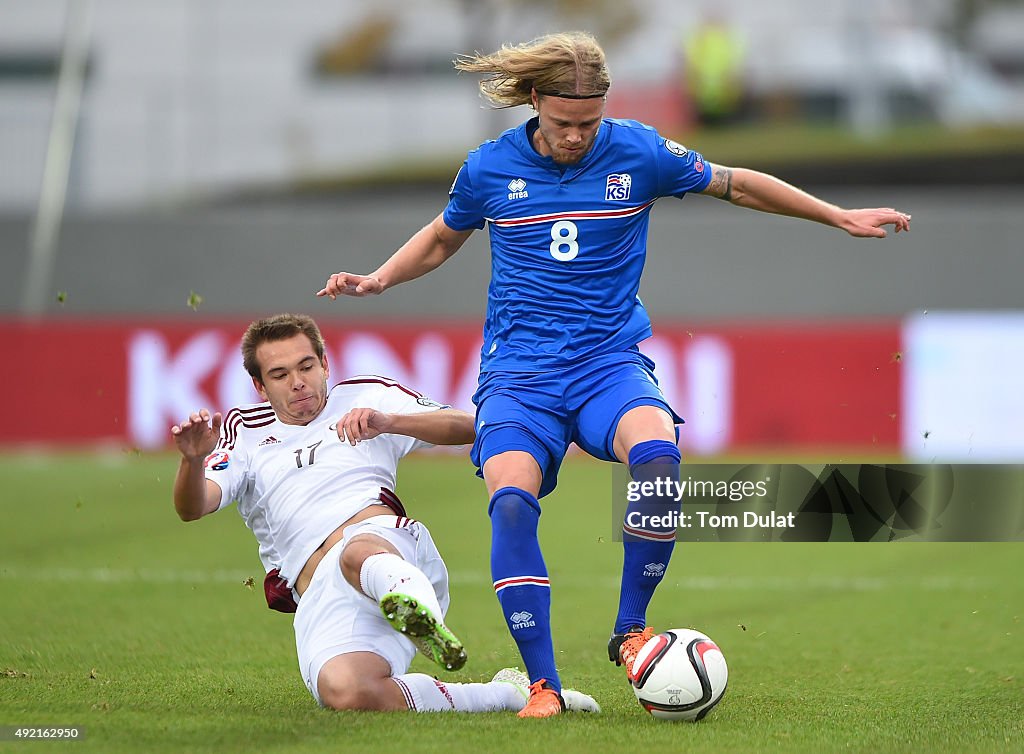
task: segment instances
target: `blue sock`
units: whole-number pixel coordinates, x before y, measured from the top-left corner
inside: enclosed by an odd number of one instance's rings
[[[560,693],[561,687],[555,664],[550,622],[550,586],[537,535],[540,507],[536,497],[516,487],[505,487],[495,492],[489,506],[492,528],[491,570],[496,593],[511,634],[524,661],[531,683],[545,678]]]
[[[672,526],[656,526],[639,518],[638,513],[647,516],[664,516],[680,510],[680,503],[676,502],[670,490],[663,490],[661,495],[656,494],[643,496],[638,502],[629,502],[623,529],[624,554],[618,613],[615,622],[614,633],[622,633],[635,626],[646,626],[646,611],[656,589],[665,575],[675,544],[676,528]],[[632,479],[639,482],[667,479],[679,482],[681,455],[677,446],[664,440],[652,440],[636,444],[630,452],[628,460]],[[630,522],[640,524],[631,527]]]

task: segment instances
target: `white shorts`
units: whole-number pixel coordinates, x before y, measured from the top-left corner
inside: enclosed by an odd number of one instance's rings
[[[299,600],[294,623],[299,670],[312,696],[321,704],[317,682],[320,671],[325,663],[334,657],[350,652],[372,652],[390,663],[392,676],[406,673],[416,651],[410,640],[392,628],[382,615],[379,605],[347,582],[341,573],[340,560],[344,547],[358,534],[372,534],[390,542],[406,561],[413,563],[430,579],[442,610],[446,613],[450,602],[447,570],[426,526],[412,519],[383,515],[369,518],[345,528],[342,539],[329,550],[317,567],[307,588]]]

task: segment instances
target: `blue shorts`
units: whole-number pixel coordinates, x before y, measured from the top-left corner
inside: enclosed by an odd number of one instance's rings
[[[654,362],[634,348],[628,351],[599,356],[561,370],[541,373],[494,372],[482,374],[480,384],[473,398],[476,407],[476,438],[470,455],[480,477],[484,463],[495,455],[511,450],[525,451],[535,458],[543,474],[539,498],[555,489],[560,464],[570,444],[574,442],[589,454],[601,460],[616,461],[613,449],[614,435],[620,419],[630,409],[643,405],[658,406],[670,414],[677,425],[684,422],[667,403],[654,376]]]

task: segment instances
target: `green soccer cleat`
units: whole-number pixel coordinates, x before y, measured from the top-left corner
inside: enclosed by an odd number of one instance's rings
[[[393,628],[408,637],[421,653],[443,668],[452,671],[462,668],[466,664],[467,656],[462,643],[430,610],[408,595],[396,592],[383,595],[379,603],[384,617]]]

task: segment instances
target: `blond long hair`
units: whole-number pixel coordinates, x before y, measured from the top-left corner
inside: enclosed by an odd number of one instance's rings
[[[565,32],[548,35],[519,45],[503,45],[501,49],[492,53],[458,57],[453,64],[458,71],[488,74],[478,85],[485,98],[498,108],[506,108],[531,103],[531,93],[535,88],[539,94],[581,99],[603,97],[610,86],[610,78],[603,50],[591,34],[584,32]]]

